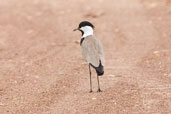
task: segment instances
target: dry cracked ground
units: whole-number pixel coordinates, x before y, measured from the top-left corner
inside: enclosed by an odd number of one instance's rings
[[[0,0],[0,114],[171,114],[171,0],[82,0]],[[79,22],[85,20],[90,20],[95,26],[95,34],[102,42],[104,46],[105,56],[105,75],[100,78],[100,83],[103,93],[97,93],[97,87],[96,74],[93,70],[93,93],[89,93],[89,81],[88,66],[81,56],[79,43],[81,34],[78,32],[73,32],[73,29],[77,27]]]

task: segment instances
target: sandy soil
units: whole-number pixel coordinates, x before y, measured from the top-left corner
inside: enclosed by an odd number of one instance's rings
[[[171,112],[171,1],[169,0],[89,0],[12,0],[0,0],[0,114],[170,114]],[[89,93],[89,81],[88,66],[82,58],[80,54],[79,42],[81,33],[71,31],[78,26],[79,22],[84,20],[90,20],[95,26],[95,34],[102,42],[104,46],[106,62],[105,69],[105,75],[100,78],[100,82],[103,93],[97,93],[97,87],[96,74],[93,70],[93,93]]]

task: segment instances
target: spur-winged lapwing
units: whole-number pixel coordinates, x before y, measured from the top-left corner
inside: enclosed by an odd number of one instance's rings
[[[100,88],[99,80],[99,76],[102,76],[104,73],[104,54],[103,47],[100,41],[95,37],[93,33],[94,31],[94,27],[91,23],[87,21],[84,21],[80,23],[78,28],[76,29],[74,29],[74,31],[78,30],[81,31],[82,35],[82,37],[80,43],[82,54],[83,58],[88,62],[89,66],[90,84],[90,92],[92,92],[92,88],[91,73],[91,69],[90,67],[93,67],[96,71],[97,75],[98,87],[98,92],[102,92]]]

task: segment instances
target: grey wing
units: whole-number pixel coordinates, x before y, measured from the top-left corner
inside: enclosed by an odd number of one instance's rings
[[[105,62],[104,55],[104,51],[102,43],[98,40],[98,54],[102,65],[104,66]]]
[[[103,47],[100,41],[94,38],[87,38],[83,43],[81,47],[82,47],[82,54],[84,58],[85,58],[88,63],[90,63],[96,67],[98,67],[100,63],[101,60],[101,63],[104,67],[104,54]]]

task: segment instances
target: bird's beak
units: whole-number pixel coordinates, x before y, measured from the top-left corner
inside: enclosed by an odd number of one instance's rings
[[[79,30],[81,29],[77,28],[72,31],[75,31]]]

